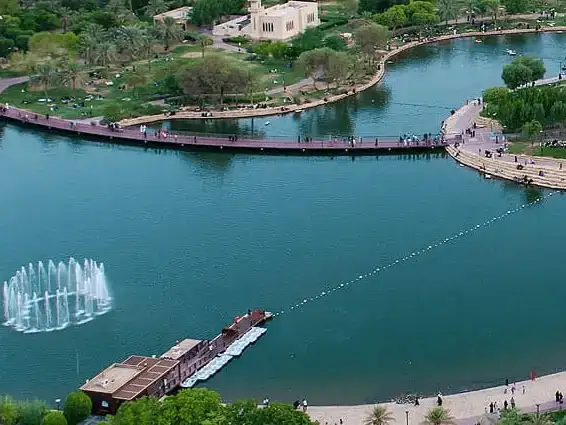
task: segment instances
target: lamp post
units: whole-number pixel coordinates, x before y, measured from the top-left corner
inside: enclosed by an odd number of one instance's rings
[[[406,415],[406,425],[409,425],[409,410],[407,410],[405,411]]]
[[[540,410],[540,404],[536,404],[537,411],[536,412],[537,417],[539,416]]]

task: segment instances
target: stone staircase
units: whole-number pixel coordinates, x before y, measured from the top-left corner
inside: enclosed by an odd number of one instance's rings
[[[522,182],[525,175],[532,182],[531,185],[547,188],[566,190],[566,170],[560,170],[558,162],[556,167],[545,165],[527,165],[521,170],[516,169],[519,163],[509,162],[496,158],[498,157],[488,158],[484,157],[466,150],[457,148],[453,146],[447,146],[446,150],[456,161],[464,165],[477,170],[484,174],[512,181]],[[543,175],[538,174],[542,171]]]

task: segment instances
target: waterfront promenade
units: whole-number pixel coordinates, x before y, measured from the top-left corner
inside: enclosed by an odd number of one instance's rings
[[[508,388],[504,385],[485,389],[443,396],[443,407],[449,409],[459,425],[474,425],[479,422],[485,425],[490,418],[493,424],[498,415],[489,415],[489,403],[494,402],[503,409],[504,400],[510,403],[511,396],[514,398],[517,408],[524,412],[536,412],[538,403],[540,411],[558,410],[561,406],[555,402],[554,394],[557,390],[566,391],[566,371],[537,378],[535,381],[528,380],[514,383],[510,382]],[[339,424],[341,419],[345,425],[361,425],[375,404],[368,405],[346,406],[314,406],[309,408],[308,412],[313,420],[318,420],[321,425],[332,425]],[[436,406],[436,396],[419,399],[420,405],[416,407],[412,404],[380,403],[388,408],[394,419],[395,424],[408,425],[421,425],[429,409]],[[512,395],[513,383],[516,389]]]
[[[335,102],[357,94],[372,87],[381,81],[385,75],[387,63],[402,53],[419,46],[447,41],[462,38],[480,38],[488,36],[498,36],[520,34],[528,34],[548,32],[559,32],[566,31],[566,26],[558,26],[554,27],[544,27],[538,30],[534,28],[527,28],[491,31],[473,31],[427,38],[417,41],[409,42],[384,53],[380,60],[375,73],[369,81],[350,89],[348,93],[333,95],[307,103],[286,105],[284,110],[280,107],[269,107],[262,109],[245,108],[220,111],[211,111],[211,116],[202,117],[202,111],[189,107],[183,108],[174,115],[161,114],[125,119],[119,123],[123,126],[134,126],[158,121],[178,119],[217,119],[230,118],[234,119],[277,115],[297,112]]]
[[[265,153],[350,155],[366,155],[384,153],[442,151],[447,145],[443,142],[434,140],[415,142],[404,142],[397,139],[382,140],[374,138],[355,138],[350,141],[341,139],[327,140],[311,140],[307,142],[303,139],[287,140],[262,140],[240,137],[235,140],[227,136],[206,137],[162,132],[151,130],[144,133],[135,128],[115,129],[93,123],[50,117],[9,106],[7,110],[0,111],[0,116],[27,126],[36,127],[53,131],[58,131],[73,135],[87,135],[115,143],[129,144],[150,147],[194,150],[235,151]]]
[[[566,190],[566,161],[547,157],[541,157],[503,153],[499,156],[496,151],[504,148],[505,144],[501,134],[492,125],[489,121],[479,117],[483,105],[472,102],[457,110],[455,114],[448,118],[445,123],[445,137],[451,141],[451,145],[446,147],[448,154],[462,165],[475,169],[488,178],[495,177],[536,186],[561,190]],[[475,121],[478,125],[475,131],[475,137],[465,133],[465,129],[472,129]],[[539,85],[553,83],[554,79],[540,80]],[[453,142],[458,135],[464,138],[457,145]],[[491,158],[485,155],[486,151],[492,152]],[[484,124],[480,124],[483,120]]]

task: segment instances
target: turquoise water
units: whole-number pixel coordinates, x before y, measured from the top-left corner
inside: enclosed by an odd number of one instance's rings
[[[6,278],[28,261],[90,257],[105,261],[116,309],[90,323],[58,332],[25,335],[0,327],[0,390],[21,397],[59,398],[107,365],[130,354],[160,354],[181,337],[212,337],[237,314],[254,307],[287,311],[271,323],[267,335],[205,385],[220,391],[228,399],[251,397],[290,400],[305,396],[312,403],[357,403],[387,399],[405,392],[455,391],[525,377],[533,368],[539,375],[562,368],[566,344],[559,336],[559,314],[565,294],[559,257],[566,232],[562,222],[566,209],[564,197],[556,196],[415,258],[391,267],[386,272],[291,312],[288,307],[366,272],[536,198],[545,193],[498,181],[486,180],[441,155],[319,158],[209,154],[158,151],[108,145],[6,125],[0,128],[0,196],[3,208],[0,218],[0,273]],[[462,41],[416,52],[392,67],[385,81],[390,103],[382,108],[369,103],[347,110],[355,128],[373,129],[371,122],[392,125],[382,132],[393,133],[411,123],[419,133],[437,125],[431,118],[438,110],[394,118],[392,110],[405,110],[397,103],[444,103],[475,95],[478,88],[498,82],[501,62],[509,59],[499,54],[480,54]],[[544,35],[512,42],[515,51],[535,51],[549,59],[560,52],[561,35]],[[262,130],[280,134],[296,120],[282,116]],[[501,39],[490,48],[495,53],[508,47]],[[469,45],[488,49],[490,43]]]

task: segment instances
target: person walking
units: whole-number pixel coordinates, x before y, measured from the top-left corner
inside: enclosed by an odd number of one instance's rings
[[[512,397],[510,401],[511,409],[515,409],[516,406],[514,397]]]
[[[303,412],[305,412],[306,414],[308,407],[308,403],[306,399],[303,399],[302,404]]]

